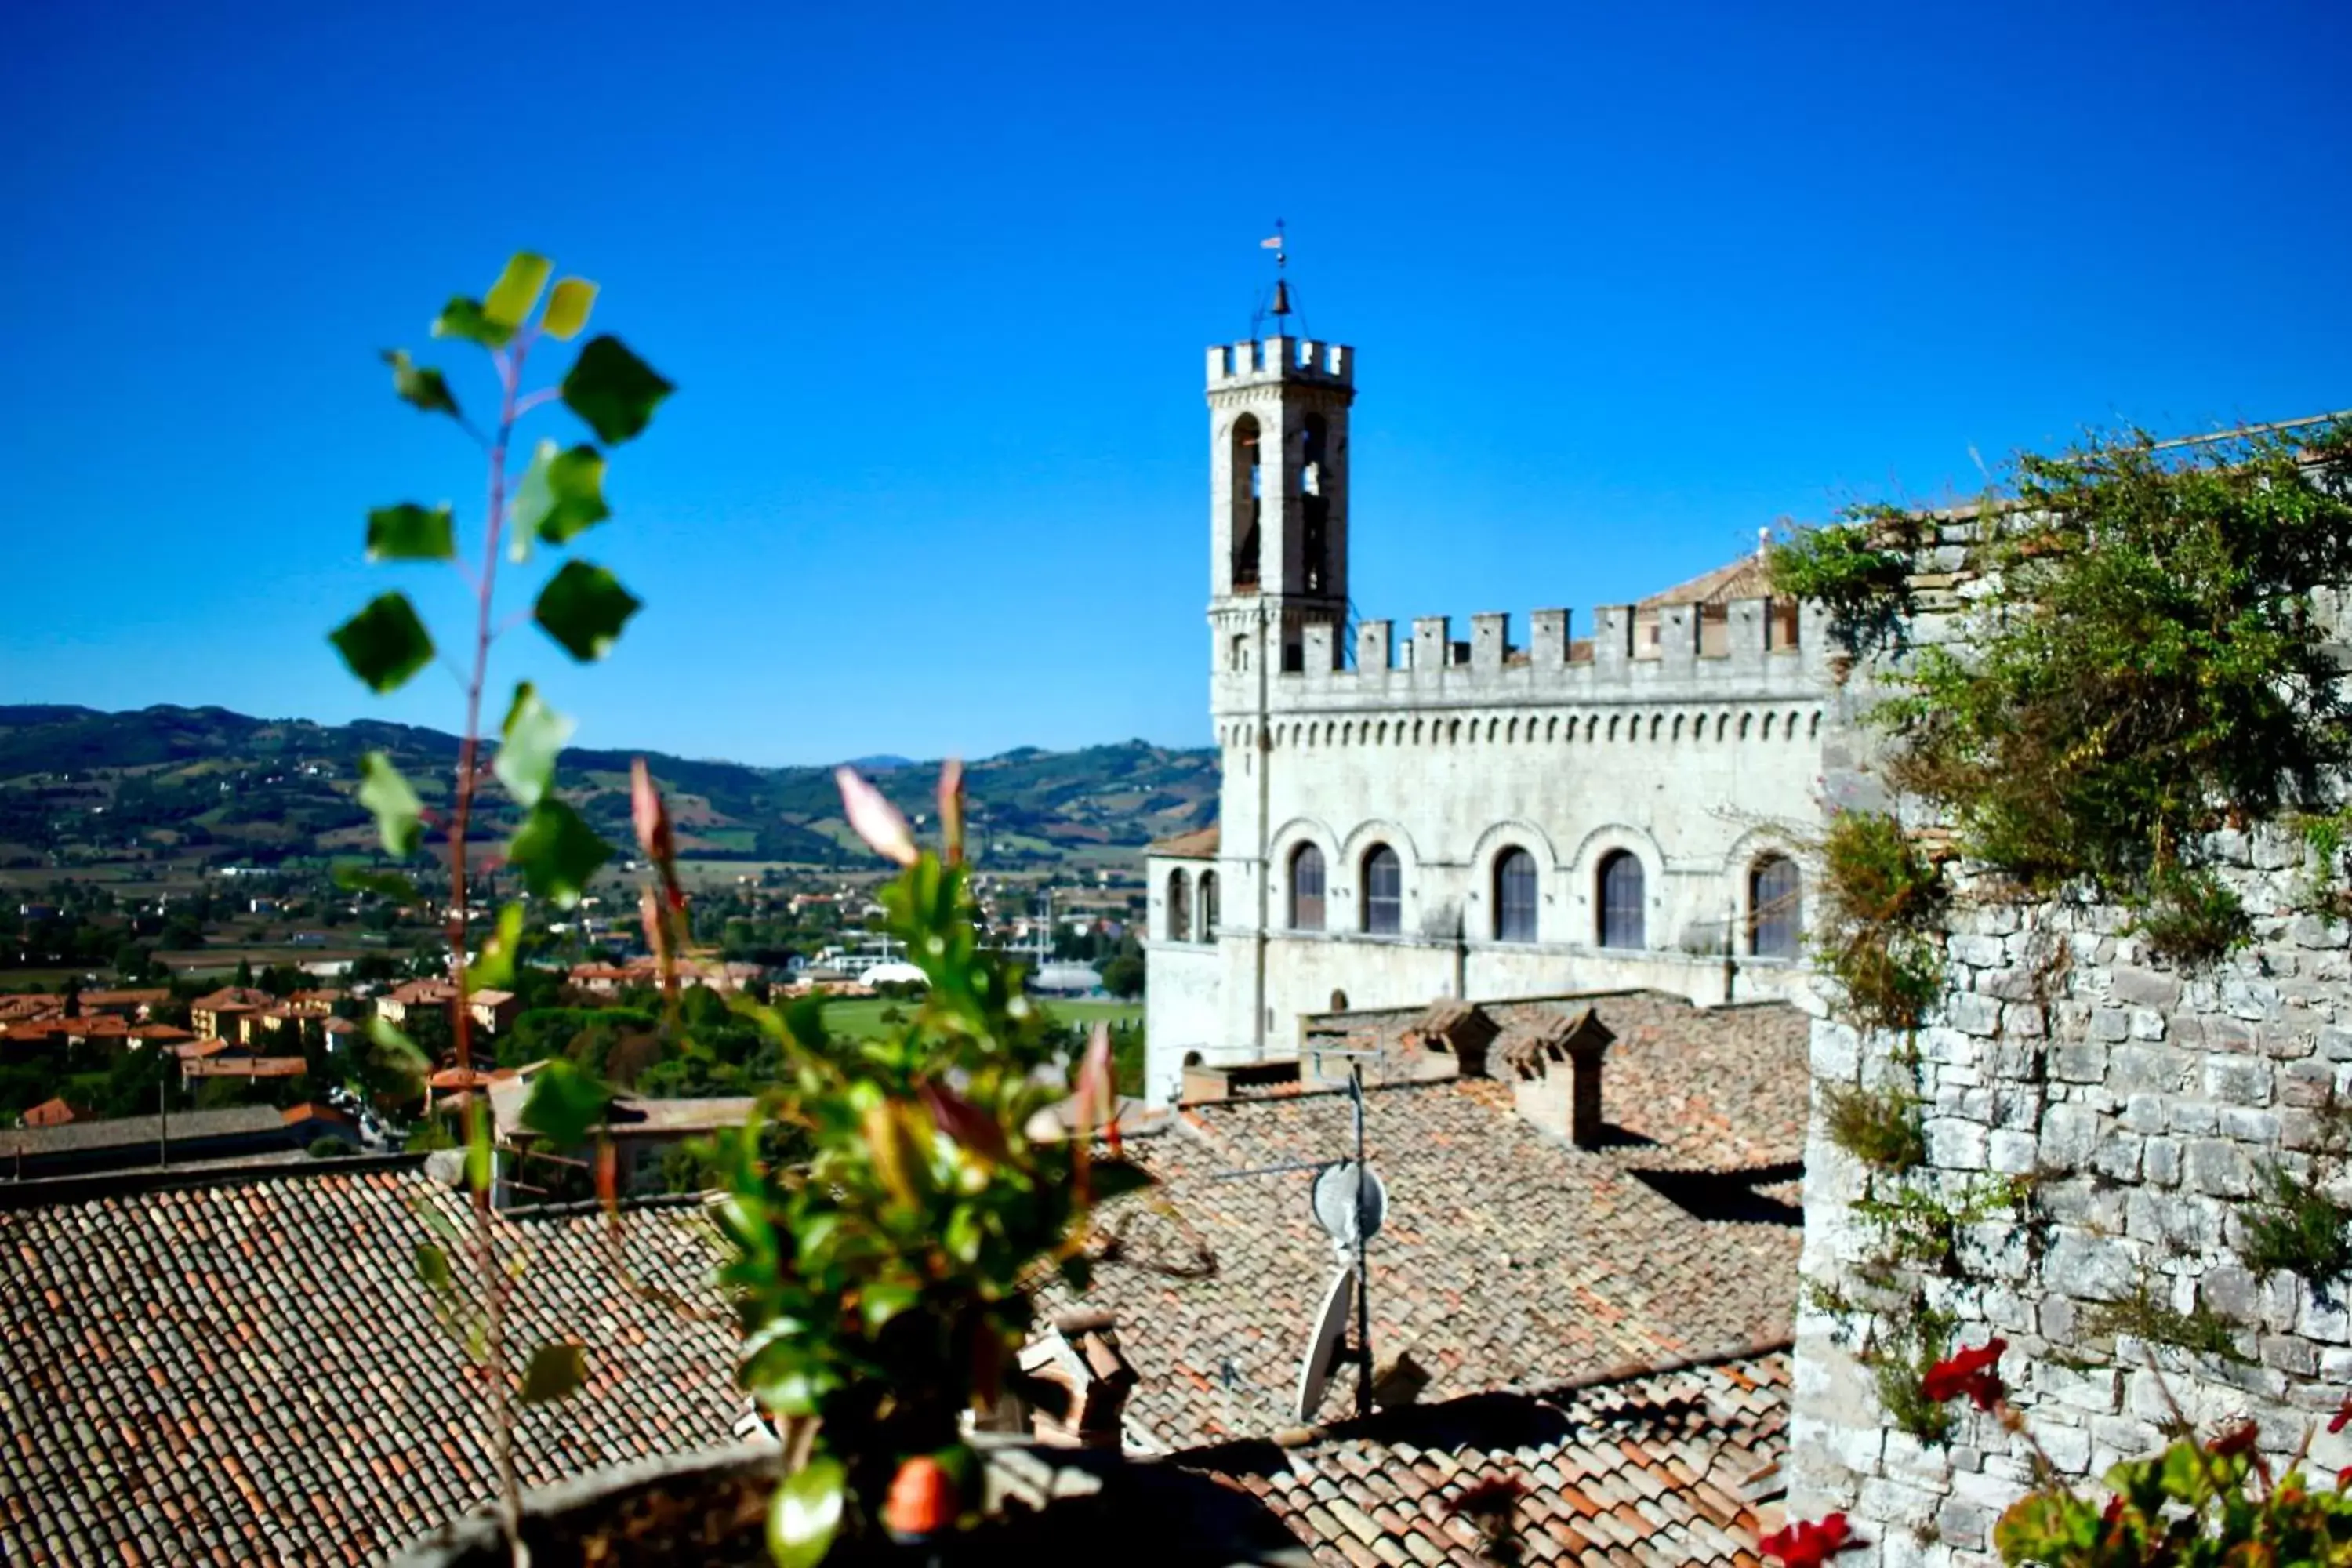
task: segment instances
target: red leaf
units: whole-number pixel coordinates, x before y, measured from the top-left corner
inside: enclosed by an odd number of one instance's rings
[[[1759,1542],[1760,1552],[1783,1563],[1786,1568],[1821,1568],[1829,1557],[1864,1543],[1853,1539],[1844,1514],[1832,1512],[1817,1522],[1806,1521],[1793,1522]]]
[[[920,1085],[919,1091],[936,1125],[953,1141],[992,1161],[1002,1161],[1010,1152],[1002,1127],[994,1118],[940,1083],[929,1079]]]
[[[642,756],[633,760],[631,783],[633,823],[639,846],[650,862],[666,868],[675,859],[677,851],[674,833],[666,806]]]
[[[2247,1453],[2254,1447],[2258,1436],[2258,1427],[2253,1422],[2246,1422],[2217,1436],[2208,1446],[2208,1453],[2216,1457],[2225,1457]]]
[[[2005,1340],[1995,1336],[1978,1348],[1958,1352],[1937,1363],[1922,1378],[1922,1392],[1928,1400],[1939,1403],[1965,1394],[1981,1410],[1992,1410],[2004,1395],[2007,1388],[1995,1369],[2006,1347]]]
[[[960,864],[963,859],[964,814],[963,765],[960,759],[950,757],[942,764],[938,791],[945,855],[950,864]]]

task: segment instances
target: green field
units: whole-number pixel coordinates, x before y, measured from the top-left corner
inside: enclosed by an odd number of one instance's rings
[[[828,1031],[844,1038],[861,1039],[881,1037],[893,1026],[883,1020],[884,1011],[895,1007],[901,1013],[910,1015],[914,1004],[882,998],[850,998],[828,1002],[824,1012]],[[1054,1002],[1046,1008],[1051,1016],[1063,1023],[1085,1026],[1100,1020],[1121,1026],[1140,1025],[1143,1015],[1142,1003],[1109,1000],[1078,999]]]

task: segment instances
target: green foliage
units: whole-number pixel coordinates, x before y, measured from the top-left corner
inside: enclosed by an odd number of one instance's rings
[[[595,337],[583,347],[562,387],[562,401],[609,446],[621,444],[641,434],[657,406],[676,388],[612,335]]]
[[[368,513],[367,556],[372,563],[391,560],[447,560],[455,557],[454,514],[450,507],[427,508],[413,503],[402,503],[392,507],[374,509]]]
[[[2341,1485],[2315,1489],[2297,1468],[2277,1477],[2252,1449],[2253,1430],[2243,1426],[2201,1444],[2193,1436],[2179,1437],[2160,1454],[2116,1465],[2104,1479],[2110,1496],[2103,1500],[2079,1496],[2048,1481],[2011,1506],[1994,1527],[1993,1542],[2005,1563],[2057,1568],[2129,1568],[2158,1563],[2196,1568],[2259,1563],[2297,1568],[2352,1563],[2352,1500]]]
[[[960,1415],[1016,1375],[1013,1358],[1031,1324],[1030,1286],[1049,1267],[1081,1279],[1080,1225],[1091,1199],[1132,1184],[1130,1171],[1095,1159],[1090,1140],[1033,1142],[1027,1131],[1034,1113],[1058,1097],[1062,1046],[1041,1011],[1022,996],[1004,958],[982,949],[965,868],[926,853],[882,892],[890,928],[930,983],[906,1024],[845,1051],[824,1037],[821,1003],[746,1009],[783,1052],[783,1083],[773,1098],[775,1121],[806,1130],[805,1163],[783,1169],[760,1155],[757,1126],[725,1139],[720,1161],[729,1195],[718,1211],[730,1247],[721,1282],[740,1300],[745,1331],[740,1381],[793,1431],[813,1427],[816,1453],[839,1463],[845,1519],[871,1520],[900,1462],[956,1447]],[[1078,1080],[1082,1103],[1102,1105],[1109,1097],[1108,1044],[1088,1053]]]
[[[541,1345],[534,1351],[524,1374],[520,1398],[525,1405],[551,1403],[571,1394],[585,1382],[586,1362],[584,1348],[573,1343],[554,1342]]]
[[[2302,1181],[2282,1166],[2272,1163],[2261,1172],[2262,1191],[2256,1203],[2241,1212],[2245,1238],[2239,1254],[2248,1268],[2263,1272],[2285,1270],[2315,1286],[2324,1286],[2352,1273],[2352,1211],[2326,1194],[2315,1181]]]
[[[519,868],[531,894],[567,908],[577,903],[588,881],[612,854],[611,847],[591,829],[572,806],[553,795],[546,795],[530,810],[507,849],[508,862]]]
[[[1931,648],[1898,677],[1899,689],[1879,712],[1899,742],[1890,778],[1948,813],[1967,851],[2037,892],[2077,883],[2137,910],[2152,944],[2189,963],[2211,959],[2244,938],[2243,915],[2201,868],[2202,839],[2214,829],[2323,803],[2328,776],[2352,760],[2352,709],[2308,596],[2352,576],[2352,484],[2344,468],[2348,430],[2339,426],[2301,438],[2264,433],[2187,447],[2163,447],[2137,434],[2019,461],[2016,506],[1981,547],[1984,584],[1960,653]]]
[[[347,1141],[331,1136],[320,1136],[306,1146],[306,1152],[310,1158],[317,1160],[331,1160],[351,1157],[358,1152]]]
[[[565,450],[551,440],[541,440],[518,489],[515,512],[516,549],[520,552],[530,536],[558,546],[611,515],[601,491],[605,462],[596,448],[584,443]]]
[[[1899,1173],[1925,1163],[1927,1154],[1917,1094],[1893,1087],[1868,1089],[1847,1085],[1825,1084],[1821,1087],[1824,1123],[1832,1142],[1845,1152],[1878,1169]]]
[[[377,820],[381,843],[386,854],[398,860],[413,853],[422,836],[422,802],[413,787],[382,751],[368,752],[362,763],[362,781],[356,795],[358,804],[372,813]]]
[[[545,631],[576,660],[585,663],[602,659],[642,603],[626,591],[609,570],[578,560],[567,563],[544,586],[534,609],[534,617]]]
[[[1866,1027],[1903,1030],[1914,1029],[1941,992],[1944,974],[1939,928],[1948,899],[1938,869],[1893,816],[1883,814],[1843,810],[1832,818],[1821,844],[1822,909],[1812,940],[1817,963],[1843,986],[1853,1021]]]
[[[502,743],[493,764],[494,773],[517,804],[528,810],[537,805],[551,784],[556,761],[574,727],[572,721],[551,709],[539,695],[533,682],[520,681],[502,727]]]
[[[557,281],[542,320],[542,331],[551,337],[568,342],[583,329],[590,315],[597,290],[597,285],[577,278],[568,278]]]
[[[839,1530],[844,1515],[848,1477],[845,1468],[834,1460],[819,1458],[783,1479],[772,1500],[768,1535],[771,1556],[777,1568],[810,1568],[824,1559]]]
[[[353,674],[379,696],[397,689],[434,658],[434,642],[405,595],[395,590],[378,596],[331,635],[331,639]]]
[[[1822,605],[1829,615],[1829,635],[1852,655],[1900,649],[1913,606],[1909,578],[1920,525],[1913,515],[1891,507],[1850,508],[1840,523],[1800,531],[1769,547],[1766,568],[1773,593]]]
[[[1905,1309],[1883,1314],[1876,1334],[1856,1358],[1869,1370],[1883,1409],[1897,1427],[1926,1446],[1940,1446],[1949,1440],[1953,1417],[1948,1404],[1927,1398],[1923,1385],[1926,1373],[1948,1352],[1956,1321],[1950,1315],[1933,1310],[1915,1295]]]
[[[385,351],[381,357],[393,367],[395,395],[422,411],[445,413],[456,419],[464,417],[439,369],[415,367],[405,351]]]
[[[1879,1255],[1887,1264],[1926,1267],[1948,1273],[1958,1272],[1958,1247],[1960,1229],[2016,1215],[2026,1203],[2031,1188],[2023,1178],[1976,1177],[1948,1195],[1923,1180],[1905,1180],[1877,1184],[1851,1206],[1853,1215],[1877,1236]]]
[[[2121,1300],[2095,1305],[2085,1313],[2083,1325],[2092,1335],[2126,1334],[2144,1342],[2242,1363],[2251,1361],[2238,1347],[2235,1327],[2199,1300],[2185,1312],[2172,1307],[2160,1294],[2166,1288],[2164,1281],[2145,1278]]]
[[[530,1078],[530,1090],[520,1115],[523,1125],[544,1138],[553,1149],[567,1150],[584,1144],[591,1131],[603,1121],[611,1100],[611,1090],[589,1073],[563,1058],[551,1059]]]

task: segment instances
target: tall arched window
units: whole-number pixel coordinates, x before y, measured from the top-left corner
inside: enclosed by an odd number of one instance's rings
[[[1325,927],[1325,861],[1318,847],[1311,843],[1299,846],[1290,858],[1288,928],[1303,931],[1321,931]]]
[[[1301,480],[1302,563],[1306,574],[1305,592],[1319,595],[1328,591],[1329,541],[1328,536],[1329,499],[1326,480],[1328,424],[1321,413],[1309,413],[1304,420]]]
[[[1371,934],[1398,934],[1402,928],[1402,873],[1400,858],[1390,847],[1377,844],[1365,855],[1362,865],[1362,930]]]
[[[1538,874],[1534,856],[1521,847],[1505,849],[1494,865],[1495,938],[1507,942],[1534,942],[1538,934]]]
[[[1604,947],[1638,949],[1645,946],[1644,921],[1644,879],[1641,861],[1633,853],[1622,850],[1612,853],[1601,861],[1597,877],[1599,944]]]
[[[1260,583],[1260,426],[1254,416],[1244,414],[1234,423],[1231,439],[1230,511],[1233,587],[1238,592],[1255,590]]]
[[[1198,877],[1198,939],[1203,942],[1213,942],[1220,917],[1218,879],[1215,871],[1204,871]]]
[[[1799,956],[1802,927],[1801,886],[1797,866],[1785,856],[1770,855],[1756,861],[1749,871],[1751,951],[1758,957],[1793,960]]]
[[[1168,940],[1178,942],[1190,942],[1191,910],[1189,879],[1181,869],[1171,871],[1166,891],[1166,924]]]

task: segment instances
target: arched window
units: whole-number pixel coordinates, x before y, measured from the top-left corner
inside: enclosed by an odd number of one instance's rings
[[[1326,477],[1328,458],[1328,423],[1320,413],[1309,413],[1303,421],[1302,468],[1300,476],[1302,538],[1302,564],[1306,574],[1305,591],[1309,594],[1328,593],[1330,575],[1328,525],[1329,498]]]
[[[1220,916],[1218,878],[1214,871],[1203,871],[1198,878],[1198,929],[1199,940],[1205,942],[1214,941]]]
[[[1254,416],[1245,414],[1234,422],[1232,432],[1230,497],[1233,585],[1237,592],[1255,590],[1260,582],[1260,426]]]
[[[1608,855],[1601,862],[1597,876],[1599,944],[1604,947],[1638,949],[1645,946],[1643,871],[1639,858],[1631,852],[1620,850]]]
[[[1802,928],[1801,883],[1796,865],[1785,856],[1770,855],[1756,861],[1749,870],[1751,951],[1758,957],[1792,960],[1798,957]]]
[[[1396,852],[1386,845],[1377,845],[1366,853],[1362,864],[1362,930],[1370,934],[1398,934],[1402,928],[1402,866]]]
[[[1171,871],[1166,892],[1167,914],[1167,936],[1170,941],[1178,942],[1190,942],[1190,886],[1185,873],[1179,869]]]
[[[1496,940],[1507,942],[1535,942],[1538,932],[1538,874],[1534,856],[1521,847],[1507,848],[1496,860],[1493,879]]]
[[[1318,847],[1311,843],[1299,846],[1290,859],[1288,926],[1294,931],[1320,931],[1325,928],[1325,861]]]

